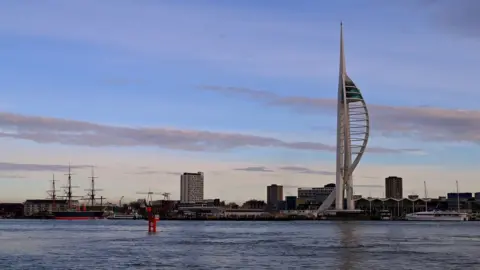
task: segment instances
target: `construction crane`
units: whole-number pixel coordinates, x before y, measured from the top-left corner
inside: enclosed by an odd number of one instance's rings
[[[169,201],[170,199],[170,197],[171,193],[168,193],[166,192],[161,195],[164,197],[164,200]]]
[[[135,194],[140,194],[147,195],[146,199],[145,200],[146,205],[150,205],[151,206],[153,199],[153,195],[163,195],[163,193],[155,192],[150,191],[150,188],[148,192],[138,192]]]

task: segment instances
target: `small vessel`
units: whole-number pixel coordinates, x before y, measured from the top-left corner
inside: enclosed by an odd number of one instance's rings
[[[465,213],[461,213],[456,211],[425,211],[421,212],[417,212],[405,215],[406,220],[417,221],[467,221],[469,216]]]
[[[107,219],[120,220],[133,220],[142,219],[142,216],[136,213],[129,214],[125,214],[115,213],[114,214],[107,217]]]
[[[425,207],[425,211],[408,214],[405,217],[406,220],[425,221],[468,221],[469,217],[467,213],[460,212],[460,205],[458,185],[458,181],[456,181],[457,193],[457,211],[442,211],[438,210],[430,211],[427,210],[427,204]],[[424,181],[425,189],[425,195],[426,193],[426,185]]]
[[[102,219],[105,212],[101,211],[77,211],[73,210],[71,211],[62,211],[52,212],[53,215],[55,219],[60,220],[81,220],[98,219]]]
[[[392,219],[392,215],[391,215],[390,211],[386,210],[382,210],[379,212],[380,220],[390,220]]]

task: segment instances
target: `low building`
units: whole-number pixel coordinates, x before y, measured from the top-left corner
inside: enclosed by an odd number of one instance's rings
[[[22,203],[0,203],[0,217],[19,217],[23,216],[24,211],[24,207]]]
[[[267,204],[263,201],[259,200],[248,200],[240,207],[243,209],[261,209],[261,210],[265,209],[266,205]]]
[[[298,198],[301,199],[305,200],[305,203],[310,203],[321,204],[330,194],[335,188],[335,184],[328,184],[323,187],[303,188],[298,188]]]
[[[286,210],[296,210],[297,208],[297,197],[295,196],[287,196],[285,197],[286,201]]]
[[[286,201],[281,200],[283,201],[278,201],[276,207],[276,209],[277,211],[286,210],[287,206]]]
[[[68,206],[68,200],[61,200],[39,199],[35,199],[33,200],[26,200],[23,205],[24,209],[24,216],[32,216],[46,214],[50,214],[54,211],[63,211],[67,210]],[[76,200],[71,200],[71,208],[78,208],[80,203]]]

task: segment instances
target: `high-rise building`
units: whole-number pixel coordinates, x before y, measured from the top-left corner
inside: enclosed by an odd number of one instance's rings
[[[275,208],[278,203],[278,202],[283,200],[283,186],[274,184],[271,184],[273,185],[267,186],[267,206]]]
[[[180,185],[181,185],[180,199],[181,203],[192,203],[199,202],[204,200],[204,175],[202,172],[194,173],[190,173],[186,172],[181,175],[181,181]]]
[[[359,89],[353,81],[347,74],[345,60],[343,34],[343,27],[341,23],[340,32],[340,60],[338,92],[337,109],[337,142],[336,165],[336,188],[327,198],[322,204],[318,210],[319,213],[328,209],[335,200],[335,210],[342,210],[345,208],[349,210],[354,210],[355,206],[353,198],[353,180],[352,176],[354,171],[365,151],[368,140],[370,127],[368,110],[363,97]],[[346,201],[346,207],[343,202]]]
[[[403,188],[402,177],[390,176],[386,178],[385,179],[385,197],[387,198],[402,199],[403,197]]]

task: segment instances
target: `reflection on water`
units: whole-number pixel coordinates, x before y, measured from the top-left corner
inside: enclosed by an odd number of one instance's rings
[[[188,222],[160,221],[157,235],[148,235],[146,221],[26,221],[0,220],[0,269],[190,269],[369,269],[373,270],[390,269],[475,269],[480,263],[478,256],[480,248],[480,222],[454,223],[370,222],[226,222]]]
[[[340,242],[343,249],[340,250],[340,255],[342,256],[341,260],[341,267],[338,269],[347,270],[352,269],[355,264],[355,254],[356,254],[353,250],[359,247],[356,237],[356,230],[358,229],[355,223],[349,222],[341,223],[337,223],[338,229],[339,227]]]

